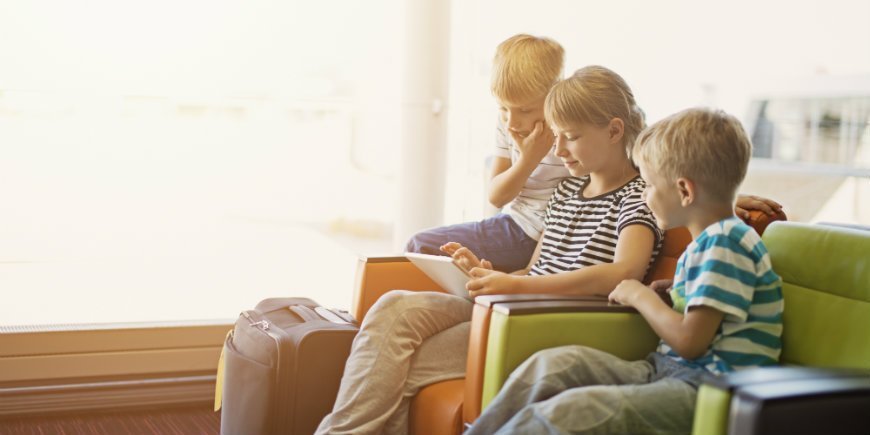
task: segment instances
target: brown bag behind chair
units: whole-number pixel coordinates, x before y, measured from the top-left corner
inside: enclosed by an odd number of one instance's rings
[[[252,310],[242,312],[224,346],[224,357],[221,427],[221,434],[312,434],[320,421],[332,409],[347,358],[358,327],[347,313],[326,310],[311,300],[303,298],[273,298],[262,301]]]

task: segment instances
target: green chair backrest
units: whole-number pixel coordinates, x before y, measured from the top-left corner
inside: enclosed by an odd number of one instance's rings
[[[870,369],[870,231],[840,227],[789,222],[775,222],[766,229],[763,240],[770,254],[773,268],[783,279],[784,311],[783,350],[780,361],[784,364],[829,367],[860,368]]]

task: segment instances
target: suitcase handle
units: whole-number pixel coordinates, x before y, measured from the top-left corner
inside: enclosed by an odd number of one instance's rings
[[[349,325],[354,323],[353,319],[344,316],[339,312],[319,306],[314,308],[314,311],[318,314],[324,319],[336,324],[345,324]]]
[[[318,320],[326,320],[332,323],[339,324],[345,324],[350,325],[355,323],[353,319],[348,316],[345,316],[332,310],[318,306],[313,309],[304,305],[290,305],[288,308],[300,317],[304,321],[306,322]]]
[[[321,317],[313,310],[309,307],[304,305],[290,305],[288,308],[300,317],[303,321],[308,322],[310,321],[321,320]]]

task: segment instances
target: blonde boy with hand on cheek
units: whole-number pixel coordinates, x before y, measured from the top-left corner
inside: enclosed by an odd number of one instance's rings
[[[553,135],[544,119],[544,100],[549,90],[562,76],[564,51],[560,44],[548,38],[519,34],[507,39],[498,46],[493,63],[491,90],[499,105],[499,114],[496,125],[495,144],[488,198],[492,205],[503,210],[495,216],[479,221],[462,223],[429,229],[416,234],[407,242],[405,251],[443,256],[442,246],[449,242],[458,242],[489,261],[490,268],[510,272],[526,267],[542,234],[544,213],[547,202],[559,182],[570,175],[558,158],[551,153],[554,143]]]
[[[674,307],[666,305],[654,291],[635,280],[624,280],[609,294],[609,300],[636,308],[662,339],[657,350],[642,361],[627,362],[610,354],[582,346],[566,346],[538,352],[515,370],[498,395],[466,435],[498,433],[690,433],[699,379],[706,373],[720,374],[737,370],[777,363],[781,348],[783,302],[780,277],[772,270],[769,256],[758,234],[734,215],[735,192],[746,172],[752,146],[737,119],[720,111],[689,109],[662,120],[641,133],[631,153],[647,186],[642,196],[662,230],[686,225],[694,238],[678,261],[671,295]]]

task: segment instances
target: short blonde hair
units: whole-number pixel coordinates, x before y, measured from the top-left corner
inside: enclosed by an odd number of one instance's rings
[[[692,108],[674,114],[654,124],[642,133],[638,139],[633,154],[636,160],[643,162],[652,171],[665,177],[669,180],[685,177],[700,185],[717,199],[732,202],[739,186],[745,177],[752,147],[751,143],[739,121],[734,117],[720,110]]]
[[[522,34],[518,34],[502,42],[497,48],[493,64],[491,80],[491,89],[494,96],[505,103],[520,104],[525,103],[533,99],[544,97],[550,89],[562,76],[564,57],[564,50],[562,46],[552,39]]]
[[[610,69],[600,66],[588,66],[578,70],[570,77],[554,85],[545,101],[545,119],[551,125],[555,125],[563,128],[585,123],[601,127],[607,126],[615,117],[621,119],[624,125],[623,144],[629,157],[635,140],[645,126],[645,115],[636,102],[632,91],[623,78]]]

